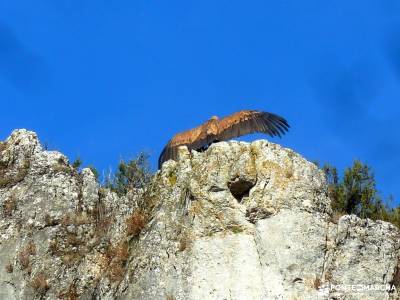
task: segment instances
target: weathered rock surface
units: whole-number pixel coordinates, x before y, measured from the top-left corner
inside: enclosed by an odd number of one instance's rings
[[[79,172],[70,166],[67,158],[59,152],[42,150],[35,133],[17,129],[0,147],[0,299],[400,299],[400,231],[386,222],[359,219],[355,216],[343,216],[334,223],[324,175],[316,166],[292,151],[266,141],[257,141],[250,144],[241,142],[223,142],[212,145],[205,153],[189,152],[184,147],[180,149],[179,160],[166,162],[146,191],[132,191],[123,197],[99,186],[89,168]]]

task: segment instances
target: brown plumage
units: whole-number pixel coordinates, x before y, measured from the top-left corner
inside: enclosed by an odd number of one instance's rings
[[[167,144],[160,155],[158,163],[160,169],[162,163],[170,159],[177,160],[177,150],[179,146],[187,146],[189,150],[201,150],[208,146],[214,142],[227,140],[244,135],[257,132],[280,137],[287,131],[290,126],[285,119],[277,115],[271,113],[253,110],[244,110],[233,114],[220,120],[215,116],[206,122],[199,126],[190,130],[176,134]]]

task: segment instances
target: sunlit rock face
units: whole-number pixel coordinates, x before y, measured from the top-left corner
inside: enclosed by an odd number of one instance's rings
[[[0,144],[0,253],[0,299],[99,299],[400,299],[400,234],[398,229],[386,222],[362,220],[354,216],[343,216],[338,220],[333,220],[324,174],[316,166],[293,151],[263,140],[248,143],[231,141],[213,144],[207,151],[199,153],[180,148],[178,161],[167,161],[146,190],[133,190],[121,197],[99,185],[89,169],[75,170],[60,152],[43,150],[35,133],[17,129],[7,140]]]

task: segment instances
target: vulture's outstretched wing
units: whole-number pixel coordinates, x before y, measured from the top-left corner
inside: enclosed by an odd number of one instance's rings
[[[217,139],[220,141],[226,140],[252,133],[264,133],[273,136],[277,136],[281,137],[290,127],[285,119],[277,115],[271,113],[252,110],[244,110],[222,119],[219,124],[219,132]]]
[[[176,134],[167,144],[164,148],[160,155],[158,162],[159,170],[161,167],[162,163],[166,161],[171,159],[173,160],[177,160],[178,151],[178,147],[184,145],[188,147],[189,151],[192,149],[198,149],[209,143],[207,137],[203,134],[203,128],[206,123],[190,130],[180,133]]]
[[[178,147],[183,145],[187,146],[189,150],[195,149],[196,150],[217,140],[222,141],[248,134],[258,132],[268,134],[272,136],[281,136],[288,130],[289,125],[285,119],[277,115],[266,112],[251,110],[244,110],[227,117],[219,121],[217,126],[218,130],[210,134],[207,129],[210,124],[209,121],[193,129],[175,135],[168,143],[163,150],[159,158],[158,163],[159,168],[161,168],[162,163],[170,159],[177,160],[178,151]]]

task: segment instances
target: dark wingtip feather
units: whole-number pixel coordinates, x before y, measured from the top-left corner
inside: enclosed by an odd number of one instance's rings
[[[270,113],[264,113],[263,117],[265,118],[270,125],[270,127],[272,127],[279,133],[275,135],[278,135],[280,137],[286,133],[290,127],[287,121],[283,118],[277,115]],[[270,135],[273,136],[275,136],[274,135]]]
[[[287,130],[291,127],[290,126],[286,120],[284,118],[280,117],[279,117],[278,121],[279,121],[281,125],[285,128],[286,131],[289,131]]]
[[[159,157],[158,162],[158,169],[161,169],[162,165],[165,160],[164,159],[165,153],[168,146],[165,146],[162,151]]]
[[[281,133],[282,135],[283,133],[277,125],[273,120],[268,120],[268,122],[274,134],[270,136],[277,136],[281,137]]]
[[[169,145],[171,144],[167,144],[163,150],[159,158],[158,164],[158,168],[161,169],[163,163],[169,160],[174,160],[176,161],[178,156],[177,147],[171,146]]]

